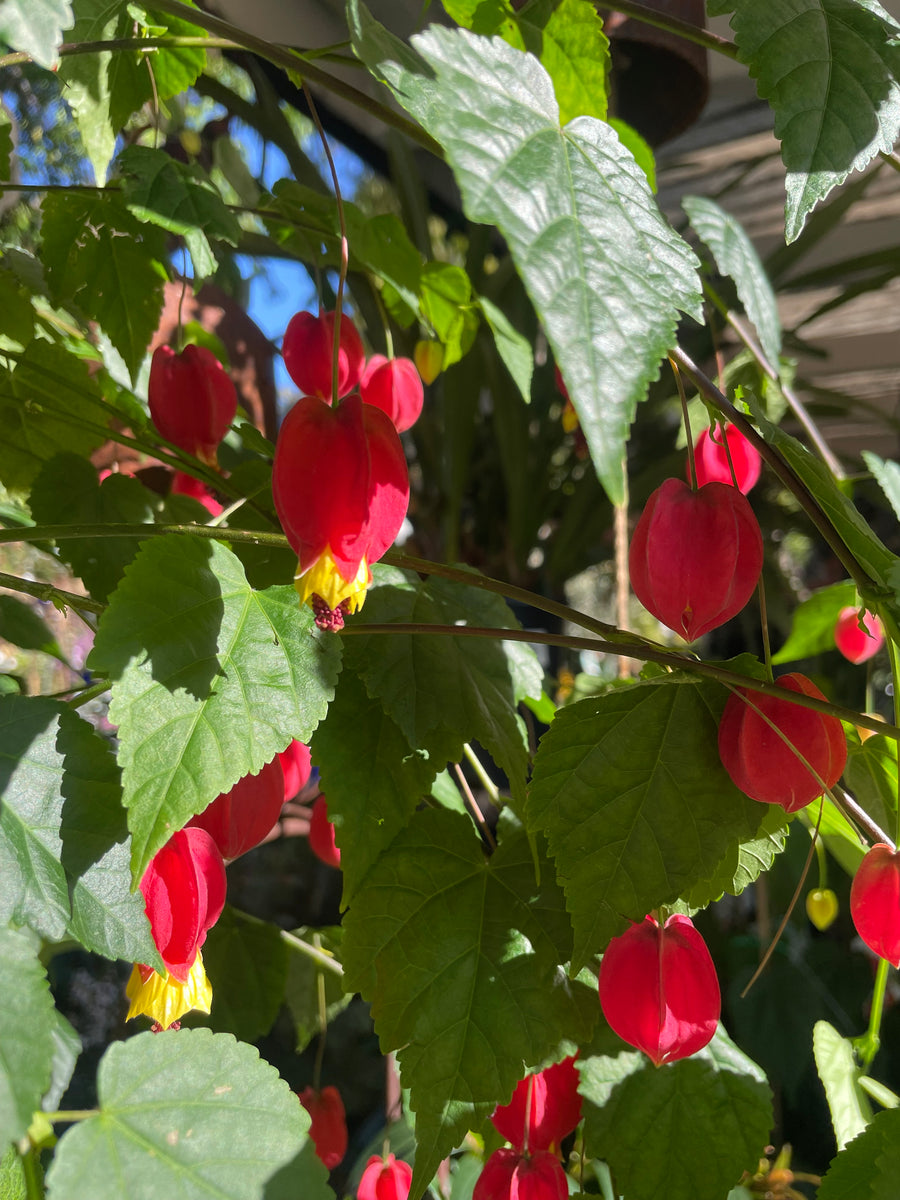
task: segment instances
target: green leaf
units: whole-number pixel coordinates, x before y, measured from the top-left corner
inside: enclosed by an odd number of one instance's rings
[[[313,1142],[309,1138],[300,1152],[288,1163],[268,1179],[262,1194],[262,1200],[334,1200],[335,1193],[328,1183],[328,1172],[316,1154]]]
[[[693,1200],[724,1196],[745,1169],[754,1170],[768,1141],[773,1120],[770,1092],[763,1072],[730,1041],[720,1027],[712,1042],[692,1057],[656,1068],[642,1053],[630,1052],[579,1059],[580,1090],[586,1101],[584,1136],[588,1153],[606,1159],[613,1173],[618,1191],[636,1198],[665,1196],[666,1200]]]
[[[344,921],[345,984],[371,1002],[373,1017],[383,1051],[397,1049],[404,1087],[411,1088],[411,1106],[416,1114],[417,1150],[412,1194],[420,1196],[442,1158],[500,1102],[505,1102],[528,1066],[536,1066],[567,1037],[580,1041],[588,1036],[597,1005],[594,989],[568,979],[559,964],[567,962],[572,939],[561,896],[545,860],[538,885],[528,837],[509,822],[501,830],[499,849],[486,862],[477,836],[467,818],[439,809],[419,812],[370,871]]]
[[[697,196],[682,197],[682,205],[696,232],[712,253],[719,272],[733,281],[744,310],[754,325],[767,358],[777,368],[781,351],[782,333],[775,295],[753,244],[740,223],[711,199]]]
[[[52,655],[63,661],[62,653],[55,639],[43,621],[29,605],[9,595],[1,595],[0,600],[0,637],[24,650],[39,650]]]
[[[432,261],[422,268],[420,283],[420,304],[422,316],[430,325],[444,346],[443,370],[460,360],[471,348],[478,326],[477,310],[474,306],[471,283],[467,274],[460,266]]]
[[[355,50],[372,72],[389,84],[398,100],[443,146],[462,193],[466,215],[473,221],[496,225],[506,239],[518,271],[539,316],[576,407],[598,475],[612,500],[621,501],[625,443],[637,404],[658,374],[661,357],[674,345],[679,309],[700,318],[700,296],[694,254],[662,219],[641,169],[607,124],[583,116],[561,128],[552,82],[539,61],[496,40],[489,41],[460,30],[431,29],[413,39],[415,50],[403,45],[374,21],[359,0],[348,0],[348,19]]]
[[[607,81],[610,69],[609,42],[603,30],[603,23],[591,0],[533,0],[519,16],[519,26],[527,49],[536,55],[552,80],[562,126],[578,116],[590,116],[605,120],[607,113]]]
[[[460,25],[472,30],[478,34],[490,36],[497,32],[506,23],[515,23],[515,13],[509,0],[442,0],[443,7],[449,16]]]
[[[298,945],[298,941],[317,947],[340,964],[342,927],[314,930],[303,927],[293,931],[286,943],[289,951],[285,1000],[294,1021],[297,1053],[302,1053],[313,1037],[322,1032],[319,1008],[319,977],[324,981],[326,1009],[326,1024],[330,1024],[350,1003],[353,996],[344,989],[342,975],[321,966]]]
[[[728,694],[718,685],[687,682],[665,682],[640,685],[583,700],[560,710],[537,750],[526,812],[529,826],[545,830],[575,928],[574,966],[583,965],[632,921],[639,921],[654,908],[670,902],[714,875],[735,842],[756,838],[765,809],[736,789],[722,766],[717,749],[717,725]]]
[[[517,387],[525,403],[529,403],[531,398],[531,386],[534,364],[533,350],[527,339],[515,329],[504,312],[484,297],[480,297],[478,303],[492,333],[498,353]]]
[[[23,1162],[15,1145],[9,1144],[5,1152],[0,1159],[0,1200],[28,1200],[26,1183],[23,1168]]]
[[[798,237],[811,210],[854,170],[862,169],[879,151],[890,152],[900,130],[900,44],[892,19],[873,0],[771,0],[763,6],[755,0],[716,0],[708,6],[711,14],[735,10],[731,22],[741,61],[748,65],[760,96],[769,102],[775,114],[775,128],[787,174],[785,234],[788,244]]]
[[[69,0],[4,0],[0,12],[0,40],[15,51],[24,51],[39,65],[49,69],[54,67],[58,60],[58,47],[63,41],[62,33],[72,24],[72,6]]]
[[[884,735],[872,735],[859,745],[850,744],[848,748],[848,758],[844,776],[847,787],[858,803],[883,830],[893,830],[896,826],[898,783],[897,744]]]
[[[355,672],[344,670],[326,718],[318,727],[312,741],[313,760],[320,769],[322,789],[328,797],[328,813],[335,825],[337,843],[340,848],[345,905],[350,901],[367,871],[400,830],[406,826],[445,760],[438,762],[424,750],[412,748],[398,725],[384,712],[378,699],[371,699]]]
[[[892,507],[896,515],[900,516],[900,464],[890,460],[883,460],[871,451],[863,450],[862,456],[868,468],[878,483]]]
[[[290,1088],[252,1047],[206,1029],[184,1029],[157,1035],[147,1032],[110,1046],[101,1061],[98,1074],[99,1113],[69,1128],[60,1140],[47,1179],[50,1200],[89,1196],[94,1200],[120,1200],[124,1197],[177,1196],[182,1200],[259,1200],[266,1180],[301,1149],[309,1121]]]
[[[866,1130],[857,1137],[833,1159],[817,1192],[817,1200],[894,1200],[900,1171],[900,1108],[878,1113]]]
[[[540,696],[544,674],[533,652],[521,643],[500,643],[480,638],[416,634],[356,636],[346,642],[347,663],[363,677],[369,694],[379,699],[385,711],[402,730],[411,748],[443,753],[445,761],[459,759],[464,741],[478,740],[507,774],[513,794],[523,794],[527,754],[523,725],[514,708],[523,695]],[[371,591],[360,623],[462,624],[498,628],[519,628],[510,610],[502,599],[469,586],[432,577],[423,581],[413,574],[382,567],[377,577],[381,585]]]
[[[34,336],[35,320],[36,315],[31,300],[31,294],[14,271],[3,266],[0,270],[0,302],[4,316],[2,334],[2,348],[21,352]],[[0,170],[2,170],[2,147],[0,147]],[[0,135],[5,128],[0,122]],[[4,111],[0,107],[0,121]]]
[[[81,1040],[67,1019],[59,1012],[55,1010],[55,1021],[52,1033],[53,1047],[53,1057],[50,1086],[42,1099],[42,1109],[46,1112],[56,1111],[71,1080],[78,1057],[82,1049]]]
[[[159,965],[141,895],[130,891],[129,847],[116,762],[108,746],[92,727],[63,704],[41,697],[3,696],[0,705],[0,919],[29,925],[46,938],[59,941],[67,931],[89,949],[113,959],[120,958]]]
[[[860,1071],[851,1042],[843,1037],[825,1020],[816,1021],[813,1036],[813,1046],[817,1070],[826,1094],[839,1151],[862,1132],[872,1120],[872,1111],[867,1097],[859,1084]]]
[[[42,206],[43,259],[54,302],[76,304],[88,319],[97,321],[121,355],[134,381],[159,321],[167,272],[165,268],[166,241],[163,230],[139,221],[113,193],[55,192],[45,197]]]
[[[157,103],[181,92],[191,86],[205,65],[206,57],[204,47],[181,47],[174,49],[156,49],[150,54],[120,51],[70,56],[62,60],[58,72],[98,183],[104,185],[118,134],[131,116],[147,102]],[[77,0],[76,22],[68,36],[72,42],[107,41],[136,35],[133,7],[111,0]],[[146,29],[176,35],[202,36],[204,31],[184,20],[148,10]]]
[[[769,806],[769,811],[764,813],[757,837],[731,843],[724,857],[711,878],[694,886],[685,898],[690,907],[695,910],[703,908],[726,893],[735,897],[772,866],[776,856],[785,849],[788,829],[782,810],[777,806]]]
[[[815,655],[835,648],[834,629],[841,609],[857,602],[856,587],[852,580],[846,580],[816,591],[794,610],[790,634],[785,644],[772,658],[774,664],[788,663]]]
[[[57,455],[44,465],[31,490],[30,507],[35,520],[43,524],[60,524],[153,523],[157,498],[135,479],[116,473],[99,482],[96,469],[89,460],[72,452]],[[105,601],[116,587],[126,567],[133,559],[141,543],[135,538],[65,538],[58,542],[58,554],[83,581],[93,598]]]
[[[200,166],[179,163],[163,151],[135,145],[127,148],[119,157],[117,165],[124,181],[123,192],[128,209],[139,220],[184,236],[193,261],[195,279],[206,279],[215,272],[217,261],[208,239],[225,241],[234,247],[242,234],[237,219],[226,206],[221,196]]]
[[[240,1041],[253,1042],[269,1032],[279,1011],[284,995],[287,974],[288,950],[277,927],[242,913],[226,905],[220,918],[209,932],[203,946],[204,965],[213,988],[213,999],[208,1022],[212,1030],[231,1033]]]
[[[36,339],[28,345],[13,371],[4,369],[0,374],[0,417],[4,440],[3,453],[0,457],[0,479],[10,490],[23,491],[31,484],[44,463],[63,450],[86,456],[106,439],[106,430],[85,428],[84,422],[97,421],[98,411],[94,401],[98,395],[96,383],[89,378],[86,365],[56,345]]]
[[[768,421],[755,404],[751,404],[753,421],[766,441],[777,449],[809,489],[833,526],[859,563],[875,582],[886,588],[891,588],[890,576],[898,561],[876,535],[851,501],[839,488],[827,467],[798,441]]]
[[[89,666],[115,679],[109,719],[118,725],[125,802],[133,841],[132,871],[138,881],[152,856],[178,828],[248,773],[255,773],[293,738],[307,742],[332,697],[339,664],[340,640],[317,634],[310,611],[299,608],[291,585],[253,592],[238,559],[224,545],[208,539],[174,535],[145,543],[126,573],[101,621]]]
[[[0,928],[0,968],[3,980],[3,1002],[0,1006],[0,1096],[0,1146],[21,1139],[31,1124],[33,1113],[41,1107],[41,1100],[50,1085],[54,1047],[52,1036],[56,1015],[44,968],[37,956],[39,945],[35,939],[24,931]]]

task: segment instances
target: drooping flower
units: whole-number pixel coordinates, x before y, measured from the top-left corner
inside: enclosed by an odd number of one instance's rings
[[[834,633],[835,643],[839,651],[852,663],[859,664],[873,657],[883,645],[885,640],[883,629],[879,617],[867,610],[863,614],[861,629],[858,609],[851,606],[842,609],[837,620]]]
[[[517,1084],[510,1102],[496,1108],[491,1118],[496,1129],[517,1151],[526,1153],[547,1150],[557,1151],[562,1140],[575,1129],[581,1117],[582,1101],[577,1089],[579,1080],[574,1056],[569,1056],[558,1063],[526,1077]]]
[[[746,496],[759,479],[762,462],[760,454],[750,442],[735,426],[727,425],[723,433],[722,426],[717,423],[714,430],[704,429],[698,437],[694,450],[695,466],[698,488],[710,482],[718,482],[734,485],[728,455],[734,468],[734,479],[739,490]]]
[[[720,991],[715,969],[705,942],[688,917],[676,913],[661,927],[651,914],[611,941],[603,956],[599,976],[599,993],[602,1011],[614,1032],[629,1044],[643,1051],[657,1065],[687,1057],[704,1047],[714,1035],[721,1009]]]
[[[415,423],[422,411],[424,400],[424,392],[422,380],[413,361],[403,357],[389,359],[384,356],[376,354],[369,359],[360,381],[359,390],[364,403],[371,404],[385,411],[399,432],[407,430]]]
[[[210,464],[215,464],[217,449],[235,416],[237,405],[237,395],[231,379],[214,354],[206,346],[188,345],[179,355],[169,345],[161,345],[153,353],[148,384],[148,402],[152,419],[160,434],[175,445]]]
[[[749,797],[761,802],[780,805],[788,813],[796,812],[821,795],[824,787],[832,788],[843,772],[847,758],[847,745],[841,722],[836,718],[766,694],[740,689],[729,697],[719,724],[718,747],[721,760],[733,783]],[[824,695],[806,676],[792,672],[775,681],[779,688],[824,700]]]
[[[896,967],[900,967],[900,853],[884,843],[878,843],[867,852],[854,876],[850,896],[850,913],[856,929],[865,944],[876,954]]]
[[[259,845],[277,822],[284,802],[285,786],[280,756],[276,756],[255,775],[249,774],[241,779],[227,792],[219,796],[201,813],[191,818],[187,827],[203,829],[212,837],[224,859],[232,860]]]
[[[651,496],[634,530],[629,555],[629,571],[633,590],[645,608],[667,626],[691,642],[728,621],[746,605],[757,584],[763,564],[763,544],[759,525],[746,498],[733,486],[712,482],[694,491],[682,480],[668,478]]]
[[[361,1177],[357,1190],[357,1200],[407,1200],[412,1182],[412,1168],[407,1162],[395,1158],[394,1153],[390,1153],[384,1158],[377,1155],[370,1157]]]
[[[345,614],[361,608],[371,577],[370,566],[391,546],[403,522],[409,500],[409,480],[400,438],[388,415],[353,394],[335,408],[314,397],[302,397],[286,417],[278,438],[273,465],[273,495],[281,526],[299,559],[295,583],[301,602],[309,601],[321,626],[340,629]]]
[[[193,1010],[210,1014],[212,998],[212,988],[206,975],[201,952],[198,951],[185,980],[180,982],[172,974],[162,975],[146,965],[135,964],[126,987],[126,995],[130,1002],[126,1019],[131,1019],[140,1015],[146,1015],[162,1030],[168,1029],[189,1011]]]
[[[278,755],[282,767],[284,779],[284,802],[294,799],[309,780],[311,772],[311,763],[310,748],[305,744],[295,739]]]
[[[558,1157],[546,1151],[539,1151],[530,1155],[521,1153],[515,1149],[501,1148],[490,1155],[475,1185],[472,1200],[567,1200],[569,1193],[567,1176]]]
[[[319,1091],[307,1086],[299,1095],[300,1102],[311,1116],[310,1136],[315,1146],[316,1153],[327,1169],[331,1170],[341,1162],[347,1150],[348,1134],[344,1105],[338,1090],[332,1086],[326,1086]]]
[[[212,837],[204,829],[186,828],[176,832],[152,859],[145,872],[140,885],[154,941],[170,976],[180,983],[185,983],[208,930],[215,924],[224,906],[226,891],[226,882],[223,858]]]
[[[317,315],[302,310],[294,315],[289,322],[283,338],[282,351],[285,366],[291,378],[304,395],[314,396],[330,404],[332,399],[334,311]],[[359,333],[351,319],[342,312],[339,335],[338,374],[338,397],[342,397],[351,391],[359,381],[364,367],[365,353]]]
[[[328,866],[339,869],[341,861],[341,853],[336,843],[334,826],[328,816],[326,799],[324,795],[319,795],[313,805],[310,818],[309,837],[310,848],[317,857]]]
[[[817,888],[810,890],[807,894],[805,904],[808,917],[811,922],[818,930],[823,932],[831,926],[837,917],[839,910],[838,898],[831,888]]]

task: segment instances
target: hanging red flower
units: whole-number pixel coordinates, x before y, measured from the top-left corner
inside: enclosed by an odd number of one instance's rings
[[[750,442],[735,426],[727,425],[724,429],[717,423],[713,431],[705,427],[698,438],[694,449],[695,471],[699,488],[710,482],[719,482],[733,486],[729,455],[734,469],[734,477],[738,488],[745,496],[759,480],[762,462],[760,454]],[[686,469],[690,480],[689,464]]]
[[[341,861],[341,853],[336,844],[334,826],[328,817],[326,797],[320,794],[313,804],[310,818],[309,839],[310,848],[317,857],[328,866],[339,869]]]
[[[650,497],[633,533],[629,556],[629,570],[633,590],[645,608],[661,622],[690,642],[729,620],[745,606],[757,585],[763,562],[763,543],[758,523],[746,498],[733,486],[712,482],[694,491],[682,480],[668,478]]]
[[[799,810],[821,795],[824,787],[833,787],[843,772],[847,758],[847,744],[841,723],[838,719],[759,692],[740,689],[729,697],[719,724],[718,747],[721,760],[733,783],[749,797],[761,802],[780,805],[788,814]],[[823,700],[824,696],[806,676],[795,673],[782,676],[775,682],[779,688]]]
[[[547,1151],[539,1151],[531,1155],[523,1154],[514,1149],[502,1148],[490,1155],[475,1185],[472,1200],[567,1200],[569,1193],[567,1176],[558,1158]]]
[[[334,311],[317,315],[302,310],[294,315],[289,322],[283,338],[282,351],[285,366],[291,378],[304,395],[317,397],[329,403],[332,399]],[[339,335],[338,372],[338,398],[346,395],[358,384],[364,366],[365,354],[361,338],[352,320],[342,312]]]
[[[518,1083],[508,1104],[496,1108],[491,1119],[496,1129],[517,1151],[526,1153],[544,1150],[557,1150],[563,1139],[574,1130],[581,1118],[582,1101],[578,1091],[579,1078],[573,1055],[558,1063],[532,1075],[527,1076]]]
[[[369,359],[360,381],[359,390],[364,403],[371,404],[386,412],[399,433],[407,430],[415,423],[422,411],[424,400],[424,390],[422,380],[414,362],[408,358],[400,357],[388,359],[384,356],[376,354]]]
[[[285,787],[280,758],[277,756],[255,775],[249,774],[238,781],[230,791],[221,795],[204,810],[189,821],[188,827],[204,829],[212,837],[224,859],[235,859],[261,843],[277,822],[284,801]]]
[[[851,916],[859,936],[872,951],[896,967],[900,967],[900,854],[885,843],[878,843],[869,850],[858,868],[851,887],[850,902]]]
[[[214,354],[206,346],[188,345],[179,355],[169,345],[161,345],[153,353],[148,384],[148,400],[151,417],[159,433],[170,442],[210,464],[215,464],[217,448],[231,425],[237,409],[237,395],[231,379]]]
[[[299,560],[295,584],[302,602],[310,602],[321,626],[340,629],[345,614],[361,608],[371,577],[370,566],[392,545],[405,517],[409,496],[408,472],[400,439],[388,415],[353,394],[335,408],[314,397],[303,397],[287,415],[278,438],[273,465],[273,492],[276,509],[286,535]]]
[[[389,1153],[385,1158],[375,1155],[370,1158],[360,1180],[357,1190],[357,1200],[407,1200],[412,1182],[412,1167],[403,1160],[396,1159],[394,1153]]]
[[[208,931],[220,916],[225,903],[226,881],[223,858],[212,837],[204,829],[186,828],[175,833],[153,858],[145,872],[140,885],[154,940],[168,972],[180,983],[185,983]]]
[[[599,994],[602,1011],[613,1031],[627,1043],[645,1052],[656,1066],[690,1056],[708,1044],[715,1032],[721,1008],[720,992],[715,969],[704,940],[687,916],[673,914],[661,928],[655,918],[650,915],[611,941],[603,957],[599,975]]]
[[[318,1091],[311,1087],[305,1088],[299,1095],[300,1102],[311,1116],[310,1136],[315,1146],[316,1153],[327,1169],[331,1170],[339,1164],[346,1153],[348,1142],[348,1133],[344,1105],[337,1087],[327,1086]]]
[[[306,784],[311,774],[311,759],[309,746],[295,739],[278,756],[281,763],[284,779],[284,802],[294,799]]]
[[[851,663],[859,664],[873,657],[883,646],[885,639],[881,622],[876,615],[865,609],[862,620],[863,628],[860,627],[859,610],[855,607],[845,607],[840,612],[834,631],[835,643],[838,649]]]

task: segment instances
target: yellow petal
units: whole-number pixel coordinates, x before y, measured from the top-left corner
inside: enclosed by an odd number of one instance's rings
[[[146,979],[139,965],[135,965],[126,987],[126,994],[131,1003],[126,1019],[131,1019],[139,1015],[146,1015],[166,1030],[191,1009],[209,1014],[211,1006],[212,989],[204,968],[199,950],[185,982],[181,983],[168,974],[164,976],[153,970]]]
[[[320,596],[331,609],[337,609],[344,601],[348,601],[347,611],[351,613],[358,611],[364,602],[371,576],[365,557],[361,560],[354,579],[348,581],[341,575],[327,546],[325,551],[306,572],[294,576],[294,585],[299,595],[301,604],[307,602],[314,594]]]

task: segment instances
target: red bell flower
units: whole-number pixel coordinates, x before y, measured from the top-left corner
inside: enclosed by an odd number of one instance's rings
[[[295,584],[302,602],[309,600],[321,626],[340,629],[345,613],[356,611],[362,604],[371,579],[370,566],[391,546],[403,522],[409,499],[408,471],[400,439],[387,414],[353,394],[335,408],[314,397],[302,397],[283,422],[276,446],[273,470],[273,496],[280,523],[299,560]]]
[[[258,772],[244,776],[227,792],[219,796],[201,813],[194,816],[188,823],[188,828],[204,829],[211,836],[224,859],[232,860],[259,845],[271,831],[278,820],[284,800],[284,778],[280,760],[277,755]]]
[[[513,1149],[501,1148],[490,1155],[474,1187],[473,1200],[567,1200],[569,1193],[567,1177],[558,1157],[546,1151],[539,1151],[531,1155],[522,1154]]]
[[[375,1155],[370,1158],[360,1180],[357,1190],[357,1200],[407,1200],[412,1182],[412,1167],[404,1161],[396,1159],[394,1153],[389,1153],[386,1158]]]
[[[320,794],[313,804],[310,818],[309,839],[310,848],[315,855],[328,866],[339,869],[341,861],[341,853],[336,844],[334,826],[328,817],[326,797]]]
[[[873,657],[884,644],[885,638],[881,623],[876,615],[867,610],[864,612],[862,621],[864,628],[860,628],[859,611],[854,607],[846,607],[841,610],[834,631],[835,642],[838,649],[851,663],[859,664]]]
[[[850,896],[850,912],[856,929],[865,944],[875,953],[896,967],[900,967],[900,853],[884,843],[877,843],[864,857],[853,879]]]
[[[278,756],[281,763],[284,780],[284,802],[294,799],[306,784],[311,774],[311,758],[309,746],[295,739]]]
[[[153,937],[167,970],[178,982],[185,983],[208,931],[220,916],[225,903],[226,881],[223,858],[212,837],[202,828],[185,828],[175,833],[153,858],[146,870],[140,884]]]
[[[746,498],[735,487],[713,482],[694,491],[680,479],[667,479],[651,496],[635,528],[630,548],[629,565],[632,588],[644,607],[661,622],[691,642],[730,619],[744,607],[757,585],[763,562],[763,546],[760,528]]]
[[[330,403],[332,398],[334,312],[321,313],[317,316],[302,310],[294,315],[289,322],[283,338],[282,351],[285,366],[291,378],[304,395],[313,396]],[[361,338],[352,320],[342,312],[339,337],[338,376],[338,397],[343,397],[358,384],[365,362],[365,354]]]
[[[723,433],[722,426],[717,423],[714,430],[704,429],[697,440],[694,451],[695,469],[698,487],[711,482],[719,482],[729,485],[733,484],[732,475],[728,459],[730,454],[738,489],[746,496],[759,479],[762,462],[760,454],[745,436],[735,426],[727,425]],[[687,465],[687,479],[691,477]]]
[[[496,1108],[491,1118],[496,1129],[517,1151],[525,1153],[548,1150],[557,1150],[563,1139],[574,1130],[581,1118],[582,1101],[578,1091],[579,1078],[573,1055],[558,1063],[532,1075],[527,1076],[518,1083],[508,1104]]]
[[[148,387],[148,400],[151,417],[160,434],[175,445],[210,464],[215,464],[217,448],[231,425],[237,409],[237,397],[234,385],[220,362],[208,348],[191,344],[178,354],[168,344],[157,347],[152,356]]]
[[[726,703],[718,729],[718,747],[721,760],[733,783],[751,799],[781,806],[788,814],[799,810],[821,795],[825,787],[831,788],[840,777],[846,764],[847,746],[841,722],[835,717],[804,708],[789,701],[746,689],[739,689]],[[775,682],[779,688],[824,700],[822,692],[803,674],[793,673],[781,677]]]
[[[409,429],[416,421],[421,413],[424,401],[424,390],[422,380],[413,361],[403,357],[389,359],[376,353],[368,362],[360,380],[359,391],[364,402],[375,406],[386,412],[399,433]]]
[[[670,916],[663,927],[650,915],[611,941],[603,957],[599,975],[599,994],[602,1011],[613,1031],[627,1043],[645,1052],[656,1066],[690,1056],[708,1044],[715,1032],[721,1009],[720,992],[715,969],[704,940],[689,918],[679,914]]]
[[[203,482],[184,472],[175,471],[173,477],[170,490],[171,494],[184,495],[194,498],[207,509],[212,516],[218,516],[223,510],[223,505],[217,501],[210,490]]]
[[[310,1115],[311,1120],[310,1133],[317,1155],[327,1169],[331,1170],[341,1162],[346,1152],[348,1143],[348,1133],[344,1105],[338,1090],[332,1086],[326,1086],[318,1092],[311,1087],[305,1088],[299,1095],[300,1102]]]

